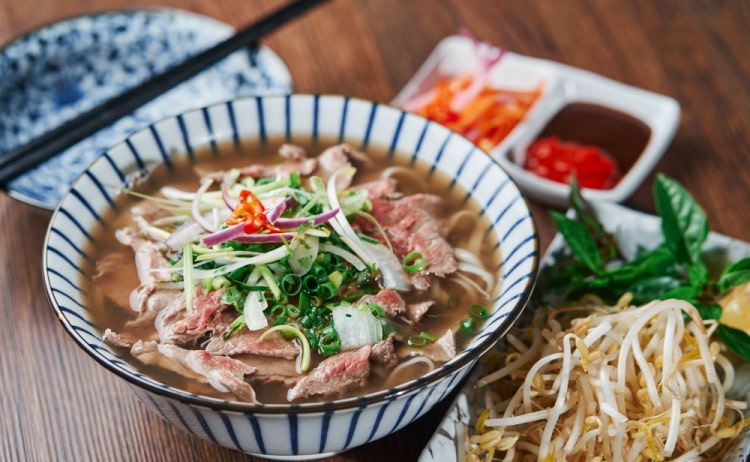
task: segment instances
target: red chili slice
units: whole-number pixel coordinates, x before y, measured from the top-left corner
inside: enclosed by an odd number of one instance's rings
[[[592,189],[611,189],[618,183],[621,178],[618,165],[610,155],[598,147],[582,145],[574,142],[563,142],[558,137],[555,136],[534,141],[528,148],[524,168],[529,171],[541,177],[560,183],[569,184],[573,174],[581,187]]]

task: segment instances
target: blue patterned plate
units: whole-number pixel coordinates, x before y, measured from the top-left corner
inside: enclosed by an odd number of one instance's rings
[[[147,9],[110,12],[75,18],[44,27],[14,41],[0,50],[0,149],[0,156],[87,110],[229,36],[234,31],[231,26],[208,17],[173,9]],[[47,209],[53,209],[74,180],[96,156],[133,132],[155,121],[189,109],[240,96],[291,92],[293,86],[289,72],[282,60],[265,46],[236,52],[214,66],[104,129],[8,184],[8,193],[18,200]]]

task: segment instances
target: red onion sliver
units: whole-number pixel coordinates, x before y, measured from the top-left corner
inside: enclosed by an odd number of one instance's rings
[[[476,57],[478,61],[476,68],[473,73],[472,80],[469,86],[455,95],[451,104],[451,109],[456,112],[460,112],[473,100],[479,95],[486,84],[490,69],[502,58],[505,53],[504,49],[495,47],[488,42],[480,42],[472,38],[474,45]]]
[[[215,227],[201,216],[200,211],[200,200],[205,192],[209,189],[213,182],[210,178],[201,181],[201,185],[196,192],[193,200],[191,209],[193,217],[198,224],[207,232],[213,232],[217,231]]]
[[[246,235],[241,235],[231,240],[242,243],[279,243],[292,240],[298,235],[294,232],[288,232],[286,233],[270,233],[266,234],[262,233],[257,233]]]
[[[245,222],[241,223],[237,224],[213,233],[207,236],[202,239],[203,244],[207,246],[212,246],[220,244],[227,241],[234,240],[239,236],[244,235]]]
[[[225,184],[222,188],[222,197],[224,201],[228,208],[232,211],[234,211],[236,207],[236,205],[233,199],[229,194],[229,192],[230,184]]]
[[[278,218],[273,224],[277,227],[283,229],[292,229],[302,225],[308,224],[312,221],[316,225],[326,222],[335,216],[339,211],[338,207],[327,212],[317,215],[299,218]]]
[[[171,250],[175,251],[182,248],[187,244],[196,240],[203,231],[203,227],[194,220],[182,225],[175,229],[163,243]]]
[[[286,198],[274,207],[266,210],[267,219],[271,224],[275,224],[276,222],[284,211],[297,201],[292,196]]]

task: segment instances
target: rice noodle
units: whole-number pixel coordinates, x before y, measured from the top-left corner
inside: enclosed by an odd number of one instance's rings
[[[427,367],[429,373],[436,368],[432,360],[426,357],[421,356],[417,356],[400,364],[391,371],[384,383],[384,387],[388,388],[403,381],[398,379],[398,375],[405,369],[421,364]]]
[[[719,457],[726,448],[725,441],[736,436],[746,423],[740,411],[747,403],[727,399],[725,394],[733,385],[735,375],[732,363],[723,353],[719,343],[710,341],[716,322],[701,320],[694,305],[678,300],[664,300],[637,307],[606,307],[587,317],[562,320],[571,310],[547,311],[539,307],[530,326],[509,334],[505,355],[507,359],[496,371],[488,373],[477,382],[477,387],[485,387],[484,402],[488,409],[474,433],[467,437],[467,461],[531,460],[546,461],[580,461],[691,460]],[[498,437],[512,432],[521,435],[513,442]],[[520,384],[518,389],[508,392],[508,382]]]
[[[478,293],[486,299],[490,297],[489,293],[485,290],[475,281],[461,272],[457,272],[451,275],[450,281],[459,285],[463,287],[466,292],[470,294],[474,294]]]
[[[469,273],[478,276],[484,284],[484,295],[490,296],[488,295],[494,291],[496,279],[490,272],[484,269],[484,267],[477,257],[469,252],[459,248],[454,249],[454,254],[458,261],[458,270],[465,273]]]
[[[452,214],[447,221],[447,231],[449,235],[461,236],[464,230],[469,238],[462,238],[461,245],[466,251],[479,256],[482,252],[481,248],[487,233],[480,227],[476,225],[478,221],[478,215],[473,211],[464,209]]]
[[[400,176],[403,181],[399,182],[404,185],[412,185],[419,190],[429,190],[428,185],[425,181],[423,175],[413,169],[397,166],[393,166],[385,169],[381,174],[381,178],[392,178],[398,181]]]

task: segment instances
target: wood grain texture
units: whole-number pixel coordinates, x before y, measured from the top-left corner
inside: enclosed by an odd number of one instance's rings
[[[479,37],[518,52],[585,68],[620,81],[673,96],[682,104],[681,128],[657,169],[681,181],[706,209],[714,230],[750,241],[750,167],[750,60],[746,59],[750,38],[750,6],[745,0],[612,0],[559,2],[547,0],[333,0],[263,40],[288,64],[298,92],[334,93],[390,102],[440,40],[463,26]],[[48,305],[41,273],[42,245],[50,213],[17,202],[0,193],[0,251],[5,263],[0,269],[0,461],[251,461],[257,459],[201,441],[168,425],[138,402],[125,384],[86,355],[68,338]],[[32,1],[0,0],[0,44],[56,20],[97,11],[153,5],[189,9],[240,27],[283,4],[281,0],[162,0],[158,1],[94,0],[45,1],[43,7]],[[332,462],[415,461],[445,410],[445,404],[397,434],[326,460]],[[555,233],[546,208],[532,203],[544,250]],[[653,213],[650,188],[653,174],[625,205]]]

